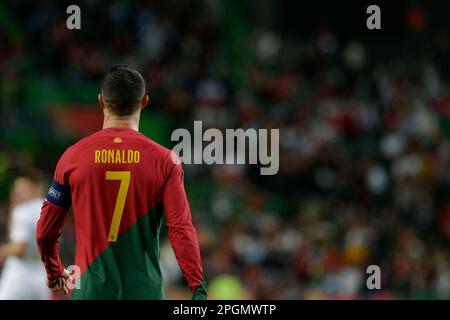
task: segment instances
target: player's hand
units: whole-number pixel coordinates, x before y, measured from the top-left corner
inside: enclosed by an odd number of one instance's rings
[[[68,295],[69,291],[67,284],[69,281],[72,282],[72,278],[70,272],[69,274],[68,270],[64,269],[62,275],[59,277],[51,281],[47,281],[47,286],[53,291],[51,292],[56,292],[60,290],[64,292],[65,295]]]

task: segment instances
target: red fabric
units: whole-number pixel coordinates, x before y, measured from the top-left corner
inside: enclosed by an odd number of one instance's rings
[[[42,208],[41,216],[38,222],[36,231],[38,248],[41,254],[41,258],[44,263],[47,273],[48,280],[53,280],[59,277],[63,271],[63,267],[59,255],[59,239],[66,214],[65,215],[65,210],[47,201],[45,201]]]
[[[191,214],[183,183],[183,171],[180,164],[172,162],[171,151],[161,146],[134,130],[122,128],[111,128],[102,130],[80,141],[68,149],[59,160],[54,177],[56,182],[71,190],[72,206],[76,231],[76,253],[75,264],[79,266],[82,273],[93,260],[109,246],[108,235],[120,183],[118,180],[106,181],[105,171],[131,171],[131,178],[118,233],[119,237],[141,217],[157,205],[162,203],[165,213],[170,240],[179,264],[192,292],[200,285],[203,278],[203,273],[196,231],[192,223]],[[43,207],[37,230],[39,247],[50,278],[62,271],[60,261],[54,257],[59,251],[58,241],[64,218],[64,210],[46,201]],[[136,150],[140,152],[140,163],[94,163],[95,151],[103,149]]]
[[[174,250],[175,255],[192,292],[198,287],[203,279],[203,273],[196,231],[192,223],[191,214],[184,187],[183,178],[183,172],[180,164],[172,167],[167,180],[163,193],[163,205],[166,216],[168,231],[168,235]]]

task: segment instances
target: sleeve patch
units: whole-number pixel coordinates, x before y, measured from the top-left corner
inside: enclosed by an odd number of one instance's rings
[[[68,209],[71,203],[70,194],[70,190],[64,186],[59,184],[55,181],[54,180],[50,188],[46,197],[46,200],[64,209]]]

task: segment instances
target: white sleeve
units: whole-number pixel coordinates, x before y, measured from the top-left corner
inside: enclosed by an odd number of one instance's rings
[[[10,241],[14,243],[21,242],[26,242],[28,243],[33,240],[34,235],[33,231],[34,223],[33,218],[33,214],[27,210],[23,207],[20,206],[12,210],[12,220],[10,234]]]

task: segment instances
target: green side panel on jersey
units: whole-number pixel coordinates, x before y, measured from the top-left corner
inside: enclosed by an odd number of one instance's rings
[[[81,276],[79,289],[73,289],[70,299],[75,300],[114,300],[119,299],[123,300],[140,299],[164,299],[164,293],[162,277],[159,262],[160,258],[159,235],[162,219],[162,210],[156,208],[141,218],[125,232],[93,261]]]

